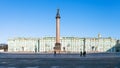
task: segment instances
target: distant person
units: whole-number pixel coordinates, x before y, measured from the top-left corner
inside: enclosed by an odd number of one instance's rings
[[[83,56],[85,56],[85,53],[83,51]]]
[[[86,51],[84,51],[83,54],[84,58],[86,55]]]
[[[86,55],[86,50],[85,52],[85,57]]]
[[[54,51],[54,56],[56,56],[56,51]]]
[[[82,50],[80,53],[80,56],[82,56]]]

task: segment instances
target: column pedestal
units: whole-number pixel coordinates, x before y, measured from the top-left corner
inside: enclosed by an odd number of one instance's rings
[[[56,53],[60,53],[61,51],[61,43],[55,43],[54,51],[56,51]]]

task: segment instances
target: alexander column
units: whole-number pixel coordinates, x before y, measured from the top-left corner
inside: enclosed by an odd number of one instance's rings
[[[55,45],[54,50],[55,51],[60,53],[61,49],[60,36],[60,18],[59,9],[57,9],[56,20],[56,41]]]

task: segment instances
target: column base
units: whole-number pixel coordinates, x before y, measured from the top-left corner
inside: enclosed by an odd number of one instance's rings
[[[56,51],[56,53],[60,53],[61,51],[61,43],[55,43],[54,51]]]

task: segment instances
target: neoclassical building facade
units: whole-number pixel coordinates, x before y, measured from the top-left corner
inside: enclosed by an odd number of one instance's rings
[[[87,38],[71,37],[62,37],[60,38],[61,48],[61,52],[70,53],[80,53],[80,51],[93,52],[116,52],[116,46],[115,48],[117,40],[109,37],[107,38],[100,37],[94,38]],[[8,39],[8,52],[38,52],[45,53],[43,52],[50,53],[54,51],[55,41],[56,43],[55,39],[57,38],[53,37],[44,37],[42,38],[18,38]]]

